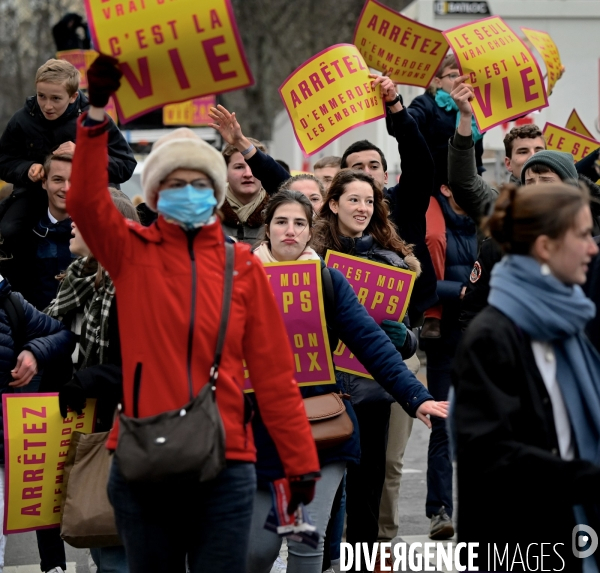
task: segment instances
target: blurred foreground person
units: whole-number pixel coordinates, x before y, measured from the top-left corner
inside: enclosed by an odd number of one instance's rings
[[[520,571],[532,569],[534,557],[545,560],[540,570],[599,571],[593,556],[582,560],[574,556],[576,524],[591,526],[598,532],[598,502],[600,498],[600,357],[583,333],[586,324],[597,311],[579,286],[585,282],[587,267],[599,249],[592,237],[593,225],[588,191],[566,184],[542,184],[526,188],[509,185],[502,190],[488,224],[490,233],[507,254],[492,270],[489,305],[474,319],[464,335],[456,355],[454,377],[456,397],[453,419],[456,431],[458,471],[458,533],[460,542],[479,542],[480,570]],[[492,503],[495,508],[493,516],[486,516],[484,508]]]

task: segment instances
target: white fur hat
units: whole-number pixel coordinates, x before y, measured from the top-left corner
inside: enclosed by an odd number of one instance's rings
[[[221,153],[199,137],[191,130],[187,128],[179,128],[158,139],[153,145],[152,150],[145,161],[141,179],[146,204],[151,210],[157,211],[157,198],[159,185],[170,173],[179,168],[200,170],[213,180],[214,192],[218,208],[222,205],[225,199],[227,180],[227,169],[225,161]]]

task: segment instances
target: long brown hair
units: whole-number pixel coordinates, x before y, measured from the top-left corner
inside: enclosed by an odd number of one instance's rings
[[[389,207],[387,202],[384,198],[382,190],[373,178],[365,172],[358,170],[344,169],[336,174],[327,193],[314,229],[313,238],[313,247],[319,255],[324,256],[327,250],[333,250],[344,253],[344,248],[340,239],[341,234],[338,223],[338,217],[331,209],[330,204],[332,200],[338,202],[345,192],[347,185],[355,181],[367,182],[373,190],[374,204],[373,214],[364,234],[370,234],[381,247],[398,253],[405,257],[413,252],[412,245],[408,244],[400,238],[396,229],[389,219]]]

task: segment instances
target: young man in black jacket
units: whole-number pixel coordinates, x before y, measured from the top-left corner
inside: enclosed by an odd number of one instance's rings
[[[47,197],[41,185],[44,174],[43,164],[49,154],[73,156],[75,149],[76,123],[79,115],[89,108],[88,98],[79,89],[79,71],[71,64],[63,60],[51,59],[41,66],[36,73],[36,95],[28,97],[23,108],[13,115],[0,139],[0,179],[14,184],[14,192],[0,206],[0,235],[4,240],[3,251],[7,250],[6,241],[18,240],[20,235],[42,216],[48,206]],[[137,164],[132,151],[114,122],[109,119],[109,181],[117,186],[130,178]]]

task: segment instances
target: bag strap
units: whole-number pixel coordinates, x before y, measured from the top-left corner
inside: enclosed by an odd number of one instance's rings
[[[323,290],[326,324],[331,352],[335,351],[339,343],[339,336],[334,328],[334,324],[336,313],[336,309],[335,292],[331,275],[330,270],[327,266],[322,265],[321,270],[321,278]]]
[[[229,318],[233,286],[234,262],[235,249],[233,244],[226,241],[225,245],[226,259],[224,279],[224,286],[222,307],[220,324],[214,361],[210,373],[209,382],[213,384],[213,391],[218,377],[218,371],[221,359]]]

